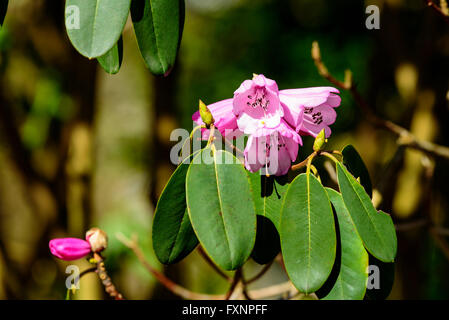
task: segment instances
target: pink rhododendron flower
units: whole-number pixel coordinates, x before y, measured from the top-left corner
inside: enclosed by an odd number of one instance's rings
[[[67,261],[76,260],[84,257],[88,255],[91,251],[91,247],[88,241],[82,239],[74,238],[57,238],[59,239],[54,239],[49,242],[49,247],[52,254],[60,259]]]
[[[273,129],[269,128],[258,128],[256,132],[249,136],[247,144],[244,152],[246,169],[252,172],[256,172],[262,169],[264,174],[279,176],[287,174],[291,166],[291,163],[295,161],[298,153],[299,145],[302,145],[302,139],[285,121],[281,120],[279,126]]]
[[[278,86],[275,81],[266,78],[262,75],[256,75],[253,80],[245,80],[235,92],[233,102],[233,111],[237,119],[238,128],[246,134],[251,134],[261,128],[276,128],[280,123],[283,114],[283,110],[280,103]]]
[[[245,167],[252,172],[265,168],[267,174],[276,175],[283,175],[287,173],[292,162],[296,161],[299,146],[302,142],[300,135],[310,135],[315,137],[324,129],[327,138],[331,133],[330,125],[336,121],[336,113],[334,109],[340,105],[341,101],[338,90],[331,87],[319,87],[300,89],[279,90],[275,81],[267,78],[263,75],[257,75],[251,80],[245,80],[234,93],[234,98],[221,101],[207,106],[215,119],[215,126],[223,136],[237,136],[242,133],[248,134],[249,138],[245,150]],[[198,111],[192,117],[197,124],[203,124]],[[203,140],[208,138],[209,131],[203,128]]]
[[[305,135],[311,135],[316,137],[322,129],[325,129],[327,139],[331,133],[329,126],[335,122],[336,118],[336,113],[334,109],[340,105],[342,99],[338,96],[339,90],[331,87],[316,87],[313,88],[281,90],[279,93],[280,100],[284,110],[284,119],[298,132]]]

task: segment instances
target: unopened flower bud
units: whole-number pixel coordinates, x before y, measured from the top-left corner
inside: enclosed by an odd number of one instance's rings
[[[327,140],[325,136],[325,129],[324,129],[322,130],[321,130],[319,134],[318,134],[316,138],[313,146],[313,150],[317,152],[321,150],[327,142]]]
[[[92,228],[86,232],[86,240],[90,243],[91,249],[94,252],[100,252],[107,248],[108,240],[107,234],[105,232],[98,228]]]
[[[67,261],[76,260],[84,257],[88,255],[91,251],[91,246],[88,241],[82,239],[74,238],[60,238],[58,239],[54,239],[49,242],[49,247],[52,254],[58,258]]]
[[[200,100],[199,103],[199,110],[202,121],[203,121],[207,128],[209,128],[215,121],[212,115],[212,114],[208,108],[205,103]]]

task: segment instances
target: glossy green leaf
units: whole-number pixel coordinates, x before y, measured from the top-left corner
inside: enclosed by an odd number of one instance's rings
[[[123,55],[123,41],[121,36],[117,44],[103,56],[102,56],[98,58],[97,59],[101,66],[107,73],[111,74],[115,74],[119,72],[122,63]]]
[[[340,239],[339,266],[338,276],[331,290],[323,299],[326,300],[362,300],[365,294],[367,281],[368,255],[346,208],[341,195],[336,191],[326,187],[327,192],[336,212],[338,220],[338,227]]]
[[[310,174],[301,174],[291,183],[286,193],[281,213],[280,230],[281,247],[285,265],[289,277],[298,290],[306,294],[314,292],[322,286],[330,275],[336,255],[336,235],[333,212],[327,193],[316,177]]]
[[[390,216],[382,212],[377,212],[372,203],[370,198],[362,186],[348,171],[341,163],[337,163],[337,175],[341,193],[346,207],[363,242],[366,249],[375,257],[384,262],[393,262],[396,255],[397,245],[397,240],[394,225]]]
[[[251,256],[255,262],[262,265],[266,264],[270,262],[279,254],[280,250],[280,238],[277,230],[271,220],[266,217],[257,214],[257,229],[256,240],[253,251]]]
[[[160,75],[167,75],[174,65],[182,35],[185,13],[184,0],[133,0],[131,7],[131,15],[138,44],[143,58],[147,67],[153,74]]]
[[[7,12],[8,4],[9,1],[7,0],[0,0],[0,26],[2,26]]]
[[[275,227],[279,230],[280,213],[285,194],[289,185],[287,181],[287,177],[275,177],[273,176],[267,177],[258,173],[248,173],[250,178],[251,188],[256,208],[256,214],[266,217],[271,220]]]
[[[105,55],[118,41],[128,18],[131,0],[110,1],[94,0],[66,0],[65,23],[68,36],[74,47],[83,55],[89,58],[96,58]]]
[[[372,198],[372,185],[369,173],[361,157],[357,151],[352,145],[349,145],[344,148],[342,152],[343,156],[343,162],[346,167],[351,174],[355,177],[360,179],[360,183],[365,189],[370,198]]]
[[[248,178],[242,164],[230,153],[222,150],[214,152],[208,147],[195,157],[188,170],[186,182],[187,206],[191,222],[198,238],[205,251],[216,264],[226,270],[234,270],[242,266],[249,257],[253,249],[256,235],[256,215]]]
[[[185,185],[187,172],[189,167],[189,160],[193,157],[189,157],[186,161],[179,165],[168,182],[161,195],[157,204],[154,217],[152,233],[154,251],[161,263],[166,264],[176,263],[189,254],[197,245],[198,241],[191,225],[187,210]]]

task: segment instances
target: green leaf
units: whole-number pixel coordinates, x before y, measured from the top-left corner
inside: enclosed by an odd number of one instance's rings
[[[110,74],[115,74],[119,72],[122,63],[123,55],[123,41],[121,36],[117,44],[110,50],[104,55],[98,58],[97,59],[100,64],[105,71]]]
[[[391,218],[388,214],[381,212],[377,212],[372,203],[370,198],[361,185],[347,170],[341,163],[337,163],[337,175],[341,193],[346,207],[363,242],[366,249],[375,257],[384,262],[393,262],[396,255],[397,243],[395,228]]]
[[[176,263],[188,255],[197,246],[198,242],[191,225],[187,210],[185,185],[187,172],[189,167],[189,163],[193,157],[189,157],[184,162],[180,164],[171,177],[163,191],[158,201],[155,212],[152,231],[153,247],[157,257],[161,263],[166,264]]]
[[[231,154],[225,151],[213,151],[208,147],[195,157],[188,170],[186,182],[187,205],[190,218],[196,234],[201,244],[209,256],[217,265],[226,270],[234,270],[242,266],[249,257],[253,249],[256,235],[256,215],[249,182],[243,165]]]
[[[280,238],[277,230],[272,221],[265,217],[257,214],[257,229],[256,240],[253,251],[251,256],[255,262],[262,265],[266,264],[270,262],[279,254],[280,250]]]
[[[256,214],[266,217],[271,220],[275,227],[279,230],[280,213],[285,194],[289,185],[287,181],[287,177],[279,177],[260,175],[260,172],[252,173],[248,173],[250,180],[253,197],[256,207]]]
[[[287,191],[282,208],[280,226],[280,233],[281,245],[285,266],[290,279],[299,291],[308,294],[316,291],[323,285],[330,274],[336,255],[336,234],[333,213],[328,196],[324,188],[314,175],[307,174],[301,174],[291,183]]]
[[[133,0],[131,7],[131,15],[138,44],[143,58],[148,69],[155,75],[168,75],[174,65],[181,39],[184,25],[185,8],[184,7],[184,0]]]
[[[66,0],[65,24],[68,36],[74,47],[84,56],[91,58],[96,58],[104,55],[117,43],[124,28],[129,12],[131,0],[110,1],[94,0]]]
[[[372,185],[369,173],[361,157],[357,151],[352,145],[349,145],[344,148],[342,152],[343,156],[343,163],[351,174],[355,177],[360,179],[360,183],[365,189],[370,198],[372,198]]]
[[[336,212],[338,220],[338,227],[340,238],[340,251],[339,253],[340,259],[338,276],[331,290],[322,300],[362,300],[365,294],[367,281],[368,255],[346,208],[341,195],[336,191],[326,187],[327,192]]]
[[[2,26],[6,15],[9,1],[7,0],[0,0],[0,26]]]

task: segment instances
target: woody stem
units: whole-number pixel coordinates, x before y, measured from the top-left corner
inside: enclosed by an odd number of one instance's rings
[[[101,280],[106,292],[113,298],[116,300],[124,300],[124,299],[121,293],[119,293],[112,281],[106,270],[103,257],[102,257],[100,253],[95,253],[94,252],[93,257],[96,263],[96,271],[100,280]]]

